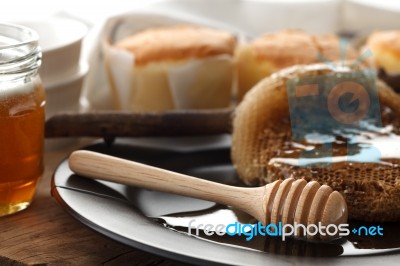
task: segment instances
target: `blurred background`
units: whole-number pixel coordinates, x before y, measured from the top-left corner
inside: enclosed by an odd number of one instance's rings
[[[33,27],[32,21],[41,20],[41,24],[38,28],[40,40],[44,56],[40,73],[46,89],[48,99],[47,112],[48,116],[61,111],[89,109],[91,104],[94,109],[107,109],[111,108],[107,89],[103,89],[107,83],[101,61],[102,55],[100,51],[101,42],[111,31],[121,17],[130,17],[135,27],[157,23],[168,19],[159,17],[166,14],[170,17],[179,18],[183,21],[201,20],[207,24],[229,29],[234,32],[241,32],[248,40],[261,34],[288,28],[299,28],[311,33],[338,33],[347,36],[365,36],[372,31],[383,29],[400,29],[400,1],[388,0],[129,0],[96,1],[82,0],[59,0],[55,1],[41,0],[15,0],[3,2],[0,9],[0,20],[14,22]],[[79,21],[85,29],[67,21],[57,22],[53,18]],[[83,39],[82,47],[80,42],[73,46],[67,44]],[[137,14],[141,12],[147,13],[146,19]],[[72,61],[72,54],[76,54],[76,60]],[[54,47],[60,48],[56,52]]]
[[[369,27],[400,27],[399,13],[400,9],[400,1],[390,0],[134,0],[126,1],[122,0],[102,1],[74,0],[62,0],[54,1],[38,0],[34,1],[26,0],[2,1],[0,12],[0,20],[17,20],[21,18],[41,18],[55,14],[66,13],[78,17],[92,23],[96,23],[113,14],[149,7],[153,9],[167,9],[204,16],[228,22],[234,25],[250,24],[254,31],[258,28],[271,29],[278,26],[293,27],[303,27],[298,22],[304,19],[315,21],[309,24],[310,30],[321,28],[321,23],[325,25],[325,21],[337,23],[337,27],[344,28],[348,30],[360,30]],[[340,17],[335,16],[339,9],[342,13]]]

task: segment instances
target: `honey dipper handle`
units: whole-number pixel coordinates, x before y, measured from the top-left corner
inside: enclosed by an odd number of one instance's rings
[[[80,175],[94,179],[98,179],[160,191],[182,195],[216,202],[221,204],[233,206],[246,211],[254,216],[247,208],[261,206],[264,188],[245,188],[230,186],[197,178],[182,174],[150,166],[102,154],[89,151],[74,151],[69,158],[69,165],[72,171]]]

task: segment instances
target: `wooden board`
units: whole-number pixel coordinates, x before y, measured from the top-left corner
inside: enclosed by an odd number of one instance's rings
[[[105,138],[122,137],[159,136],[184,136],[207,135],[226,133],[231,132],[231,123],[232,109],[219,109],[215,110],[190,110],[172,111],[160,113],[139,113],[112,111],[102,112],[78,113],[69,113],[55,115],[46,121],[46,138],[69,137],[101,137]]]

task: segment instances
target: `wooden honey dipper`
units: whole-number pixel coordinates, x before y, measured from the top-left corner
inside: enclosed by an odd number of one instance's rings
[[[315,181],[307,182],[303,179],[290,178],[283,180],[279,180],[262,187],[252,188],[238,187],[221,184],[158,168],[90,151],[74,151],[69,158],[70,169],[77,174],[94,179],[98,179],[160,191],[211,201],[239,209],[251,215],[264,225],[271,224],[292,224],[296,223],[306,225],[313,224],[318,225],[318,221],[325,226],[332,224],[338,225],[347,222],[347,206],[345,200],[339,192],[332,190],[329,186],[321,185]],[[338,237],[318,234],[314,236],[307,235],[307,238],[312,239],[330,240]]]

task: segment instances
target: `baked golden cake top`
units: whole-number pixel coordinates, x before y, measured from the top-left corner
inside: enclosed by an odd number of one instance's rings
[[[341,44],[339,39],[337,35],[331,34],[323,35],[314,36],[314,41],[317,48],[320,53],[326,58],[332,61],[336,61],[345,59],[347,61],[358,59],[359,55],[357,51],[351,46],[346,43]]]
[[[318,52],[317,48],[315,46],[311,35],[299,30],[287,30],[278,32],[265,34],[254,40],[250,43],[250,47],[253,51],[258,59],[263,60],[269,60],[279,67],[280,66],[285,66],[297,64],[305,64],[314,62]]]
[[[381,67],[387,72],[393,74],[400,74],[400,31],[392,30],[387,31],[380,31],[372,33],[369,37],[367,41],[366,46],[372,50],[374,63],[377,67]]]
[[[144,65],[151,62],[166,61],[172,61],[183,60],[191,58],[202,58],[210,56],[221,55],[225,54],[232,55],[234,52],[236,41],[235,36],[225,31],[196,26],[182,25],[177,26],[163,27],[149,29],[142,31],[118,41],[115,45],[118,48],[124,49],[131,52],[135,55],[135,64]]]
[[[270,60],[273,65],[281,68],[297,64],[309,64],[319,62],[320,60],[319,55],[332,61],[341,60],[341,52],[342,54],[339,38],[334,34],[317,36],[307,33],[301,30],[289,29],[282,31],[266,34],[256,39],[250,43],[250,49],[252,49],[256,57],[261,60]],[[356,59],[358,54],[352,47],[346,47],[346,60]]]

